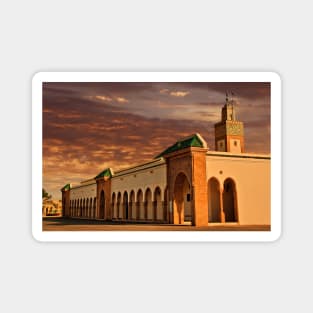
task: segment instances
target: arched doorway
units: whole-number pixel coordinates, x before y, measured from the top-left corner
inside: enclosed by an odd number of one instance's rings
[[[174,188],[174,206],[173,210],[174,218],[174,224],[184,224],[184,222],[193,222],[193,215],[191,201],[191,196],[190,185],[186,176],[184,173],[179,173],[176,178]]]
[[[137,218],[136,213],[136,208],[135,197],[135,193],[133,189],[130,194],[130,206],[129,204],[130,210],[130,215],[131,219],[135,220]]]
[[[100,194],[100,206],[99,217],[100,219],[104,219],[105,213],[105,195],[103,189]]]
[[[117,218],[116,205],[116,196],[115,192],[113,192],[112,197],[112,201],[111,205],[113,214],[112,218],[114,219]]]
[[[163,220],[164,215],[163,210],[162,204],[161,189],[158,187],[157,186],[154,192],[154,196],[155,214],[155,219],[158,220]]]
[[[87,198],[86,203],[86,217],[89,218],[89,198]]]
[[[89,203],[90,203],[89,207],[90,205],[89,212],[89,217],[92,218],[93,217],[92,214],[92,199],[91,197]]]
[[[96,218],[96,204],[97,200],[96,202],[96,197],[94,197],[93,204],[93,217]]]
[[[128,211],[128,193],[125,191],[123,195],[123,215],[126,220],[128,219],[129,212]]]
[[[144,219],[144,215],[143,198],[143,193],[141,189],[139,189],[139,191],[137,193],[137,202],[138,214],[140,220]]]
[[[220,186],[219,181],[215,178],[213,177],[209,180],[208,185],[208,212],[209,222],[214,223],[216,223],[221,222],[221,218],[220,197]]]
[[[93,218],[93,214],[92,210],[93,206],[93,200],[94,199],[90,198],[90,218]]]
[[[152,199],[152,194],[150,188],[147,188],[146,192],[145,193],[145,218],[149,220],[152,220],[153,218]]]
[[[120,206],[121,202],[121,192],[118,192],[117,201],[117,218],[122,218],[122,211]]]
[[[165,221],[169,222],[169,218],[168,214],[169,216],[168,203],[169,203],[168,200],[168,188],[167,185],[164,191],[164,199],[163,208],[164,218],[163,216],[164,221]]]
[[[230,178],[229,178],[224,181],[223,202],[223,209],[225,217],[225,222],[238,222],[237,209],[236,187],[234,181]]]

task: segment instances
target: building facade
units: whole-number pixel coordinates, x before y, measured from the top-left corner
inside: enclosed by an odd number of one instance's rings
[[[115,172],[110,167],[104,170],[92,179],[87,180],[76,186],[67,183],[62,189],[63,216],[70,218],[80,218],[143,223],[189,224],[196,226],[205,226],[215,223],[231,223],[243,225],[271,225],[270,212],[270,156],[244,153],[244,132],[243,123],[236,120],[235,109],[232,103],[227,100],[222,110],[221,119],[215,126],[215,151],[210,151],[205,141],[200,134],[195,134],[179,140],[149,162],[144,163]]]
[[[43,217],[52,216],[61,216],[62,214],[62,204],[61,200],[56,200],[45,198],[44,198],[42,202],[42,215]]]

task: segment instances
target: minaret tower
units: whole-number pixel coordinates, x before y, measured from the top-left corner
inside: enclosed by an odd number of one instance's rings
[[[244,127],[242,122],[236,120],[236,114],[234,106],[233,92],[230,100],[227,91],[226,93],[226,100],[225,104],[222,109],[221,121],[215,124],[215,147],[216,151],[219,151],[235,153],[240,153],[244,152]]]

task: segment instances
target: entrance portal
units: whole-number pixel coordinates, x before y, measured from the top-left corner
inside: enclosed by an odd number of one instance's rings
[[[191,204],[192,199],[191,198],[190,185],[186,176],[184,173],[179,173],[176,178],[174,188],[174,208],[173,212],[174,216],[174,224],[184,224],[184,222],[193,222],[193,212]]]

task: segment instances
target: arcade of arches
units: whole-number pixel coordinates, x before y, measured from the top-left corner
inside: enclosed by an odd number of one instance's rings
[[[141,188],[135,192],[134,190],[121,192],[113,192],[111,196],[110,216],[112,220],[155,221],[171,222],[171,216],[169,216],[167,188],[162,194],[161,188],[157,187],[152,191],[150,187],[143,191]],[[238,222],[236,185],[233,179],[227,178],[222,185],[214,176],[208,182],[208,223]],[[191,203],[191,190],[189,181],[185,174],[181,173],[177,175],[175,182],[173,208],[176,213],[173,217],[173,224],[191,223],[193,219],[193,211]],[[106,208],[105,201],[106,195],[102,189],[100,196],[99,217],[96,216],[96,198],[89,198],[70,200],[70,216],[82,218],[95,218],[104,219],[106,215],[105,212]]]
[[[214,177],[208,181],[208,197],[209,201],[208,204],[209,222],[213,223],[230,222],[238,222],[237,205],[237,197],[235,184],[234,179],[228,178],[224,181],[223,188],[215,177]]]
[[[156,187],[153,191],[149,186],[146,190],[140,189],[136,191],[135,190],[121,192],[113,192],[111,198],[111,204],[112,220],[116,220],[118,219],[122,220],[155,221],[167,221],[167,190],[162,194],[161,187]]]

